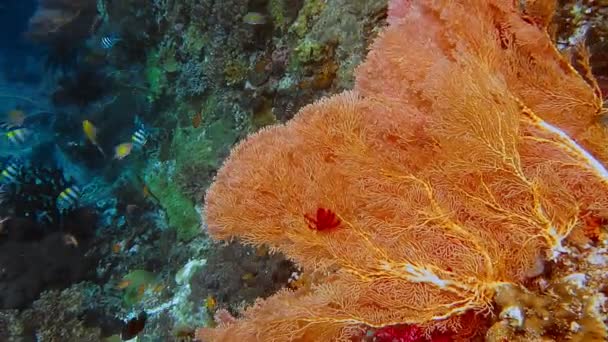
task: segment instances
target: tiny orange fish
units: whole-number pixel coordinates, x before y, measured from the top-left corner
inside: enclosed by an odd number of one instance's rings
[[[124,289],[130,286],[131,282],[130,280],[123,280],[115,287],[119,289]]]
[[[146,284],[141,284],[137,289],[138,298],[141,298],[143,295],[146,289]]]
[[[197,112],[192,118],[192,125],[194,128],[198,128],[200,125],[202,121],[202,112]]]
[[[150,192],[148,187],[146,186],[148,185],[143,185],[142,191],[144,198],[148,198],[150,196]]]
[[[116,242],[118,243],[113,244],[112,248],[112,252],[115,253],[120,253],[122,249],[122,244],[120,242]]]

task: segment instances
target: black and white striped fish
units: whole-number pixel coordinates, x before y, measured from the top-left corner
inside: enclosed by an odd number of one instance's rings
[[[76,206],[82,194],[80,189],[77,185],[73,185],[68,187],[61,192],[58,196],[56,202],[57,207],[60,211],[72,208]]]
[[[108,35],[110,36],[105,36],[101,38],[100,42],[103,49],[107,49],[108,50],[114,47],[118,42],[122,40],[120,37],[113,35]]]
[[[141,127],[135,131],[132,136],[132,142],[135,147],[140,148],[144,146],[146,144],[147,140],[147,134],[146,130],[142,127]]]

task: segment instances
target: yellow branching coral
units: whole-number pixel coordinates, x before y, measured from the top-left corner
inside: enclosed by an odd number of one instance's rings
[[[243,320],[213,330],[202,329],[197,333],[202,340],[241,341],[312,341],[347,340],[360,336],[366,328],[411,323],[424,328],[427,334],[446,330],[458,335],[479,333],[465,317],[472,312],[482,315],[492,312],[497,291],[508,287],[519,288],[544,259],[557,260],[566,250],[564,245],[571,233],[582,229],[581,211],[593,211],[606,218],[608,205],[607,131],[599,122],[601,99],[594,83],[576,73],[551,44],[542,24],[549,16],[537,2],[538,21],[523,17],[511,1],[393,0],[390,5],[389,26],[375,43],[364,64],[358,70],[355,90],[304,107],[290,123],[262,130],[235,147],[206,196],[206,211],[210,234],[217,239],[237,238],[254,245],[267,244],[285,254],[314,275],[315,285],[292,292],[285,290],[245,311]]]

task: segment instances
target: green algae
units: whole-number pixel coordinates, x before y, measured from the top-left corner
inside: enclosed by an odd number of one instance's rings
[[[163,167],[155,168],[149,173],[147,173],[146,182],[151,192],[157,197],[166,213],[168,221],[170,227],[176,230],[177,238],[182,241],[189,241],[200,233],[200,222],[199,215],[195,208],[194,203],[186,196],[181,192],[178,186],[173,180],[173,168],[167,165],[168,163],[163,163]]]

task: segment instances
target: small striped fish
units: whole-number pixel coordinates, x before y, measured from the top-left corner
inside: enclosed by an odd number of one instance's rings
[[[59,210],[65,210],[76,206],[81,196],[81,192],[80,188],[76,185],[72,185],[61,192],[57,198],[56,205]]]
[[[113,35],[108,35],[110,36],[105,36],[101,38],[101,47],[104,49],[110,49],[114,47],[116,43],[118,43],[122,39],[118,37]]]
[[[142,127],[135,131],[135,132],[132,136],[132,142],[136,147],[140,148],[144,146],[146,144],[147,140],[147,134],[144,128]]]
[[[5,184],[17,182],[21,174],[21,168],[20,164],[14,162],[10,162],[0,173],[0,181]]]
[[[6,137],[12,144],[16,145],[20,145],[26,142],[26,141],[31,134],[32,133],[30,129],[24,128],[19,128],[8,131],[5,135]]]

